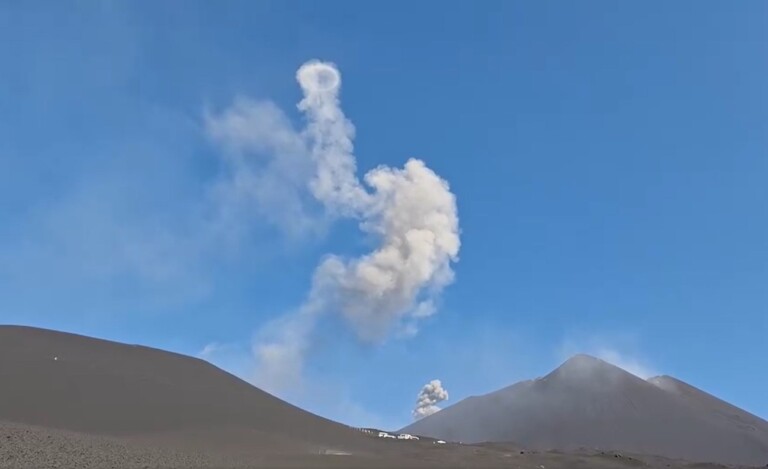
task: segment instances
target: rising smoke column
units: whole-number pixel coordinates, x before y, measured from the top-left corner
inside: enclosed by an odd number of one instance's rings
[[[310,169],[301,185],[275,184],[296,202],[308,195],[323,207],[328,218],[357,218],[361,230],[378,241],[378,246],[367,254],[351,258],[332,254],[325,257],[315,270],[311,289],[305,303],[292,314],[269,323],[258,335],[253,348],[258,364],[257,383],[274,391],[294,385],[301,378],[301,370],[315,324],[323,314],[340,314],[364,342],[379,343],[396,331],[415,334],[418,320],[434,314],[440,291],[453,281],[452,262],[457,261],[460,244],[456,201],[447,183],[418,159],[409,159],[403,168],[377,167],[364,175],[364,184],[357,177],[356,159],[353,153],[354,126],[344,115],[339,102],[341,75],[333,64],[311,60],[300,67],[296,77],[304,95],[298,106],[306,120],[306,128],[295,132],[282,112],[275,116],[274,107],[256,103],[245,109],[241,100],[239,108],[208,120],[213,137],[229,147],[269,150],[270,167],[283,167],[284,162],[301,156],[300,167],[309,164]]]
[[[341,84],[341,75],[333,64],[316,61],[310,61],[301,66],[297,72],[296,78],[302,89],[304,96],[297,108],[304,113],[307,120],[307,127],[303,133],[309,146],[311,157],[316,166],[316,171],[309,183],[312,194],[333,214],[359,217],[371,203],[370,196],[360,184],[356,176],[356,162],[353,151],[354,126],[345,116],[341,108],[338,96]]]
[[[418,396],[416,406],[412,412],[413,418],[417,420],[435,413],[442,409],[436,405],[437,404],[450,398],[449,397],[448,392],[443,388],[440,380],[433,380],[424,385]]]

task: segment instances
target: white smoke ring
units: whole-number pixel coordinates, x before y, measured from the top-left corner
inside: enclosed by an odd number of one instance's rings
[[[309,95],[313,94],[336,93],[341,85],[341,77],[339,71],[333,64],[324,62],[315,61],[311,61],[302,65],[297,72],[296,76],[297,80],[305,93]]]

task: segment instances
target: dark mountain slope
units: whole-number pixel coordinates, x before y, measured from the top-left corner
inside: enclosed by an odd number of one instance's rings
[[[768,462],[768,433],[762,420],[692,388],[680,381],[676,393],[668,390],[671,386],[662,386],[641,379],[603,361],[579,354],[542,379],[522,382],[487,395],[469,398],[406,427],[402,431],[425,436],[472,443],[486,441],[513,441],[532,448],[554,448],[566,450],[581,447],[617,450],[638,453],[653,454],[696,461],[764,465]],[[724,419],[723,415],[737,416]]]
[[[768,434],[768,422],[735,406],[684,382],[669,376],[659,376],[647,380],[651,383],[669,392],[679,395],[690,405],[694,406],[697,410],[709,413],[716,417],[727,421],[746,430]]]
[[[146,347],[127,345],[75,335],[27,327],[0,326],[0,420],[105,435],[131,435],[192,430],[200,428],[243,428],[272,436],[285,434],[298,441],[338,444],[345,443],[367,445],[372,441],[347,427],[306,412],[252,386],[202,360]]]

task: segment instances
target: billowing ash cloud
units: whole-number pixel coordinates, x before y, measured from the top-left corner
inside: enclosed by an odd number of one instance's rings
[[[366,212],[362,229],[379,236],[382,242],[376,250],[359,258],[347,259],[331,255],[318,267],[317,276],[335,306],[352,325],[363,340],[380,341],[390,330],[392,325],[404,319],[417,319],[434,314],[434,296],[454,278],[449,262],[455,258],[459,248],[458,227],[454,198],[445,182],[418,160],[409,160],[401,170],[382,167],[367,173],[366,182],[375,189],[371,205]]]
[[[225,189],[235,201],[245,198],[277,225],[289,231],[311,225],[314,214],[308,204],[318,204],[324,209],[323,218],[357,218],[361,230],[379,240],[377,248],[360,257],[326,256],[316,269],[310,294],[298,311],[269,325],[260,333],[254,346],[254,353],[259,362],[258,383],[275,391],[298,381],[313,328],[319,316],[329,312],[342,315],[361,340],[377,344],[397,329],[409,335],[416,333],[418,320],[434,313],[439,293],[454,279],[451,264],[457,260],[460,244],[456,201],[447,183],[418,159],[409,159],[401,169],[381,166],[364,175],[364,184],[358,179],[353,151],[354,125],[344,116],[339,99],[341,75],[333,64],[311,60],[300,67],[296,76],[304,95],[297,107],[306,117],[306,128],[295,131],[286,115],[273,105],[240,100],[219,116],[208,117],[209,134],[238,156],[229,164],[233,174]],[[255,166],[248,159],[251,153],[262,163]],[[270,200],[285,200],[275,207],[269,205]],[[250,188],[250,183],[262,185],[262,189]],[[289,170],[295,165],[298,172]]]
[[[440,380],[432,380],[423,387],[418,396],[417,402],[416,406],[412,412],[413,418],[417,420],[435,413],[442,409],[436,405],[437,404],[450,398],[449,397],[448,392],[443,388]]]

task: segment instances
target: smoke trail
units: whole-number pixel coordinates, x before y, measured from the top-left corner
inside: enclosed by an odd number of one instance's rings
[[[356,175],[356,162],[353,152],[354,126],[345,116],[340,106],[341,75],[333,64],[311,60],[300,67],[296,76],[304,95],[297,107],[306,117],[306,128],[299,133],[292,129],[287,118],[272,107],[252,102],[250,111],[241,100],[236,116],[247,115],[254,119],[233,119],[231,110],[209,120],[212,135],[227,146],[268,152],[273,166],[284,167],[280,162],[293,161],[299,153],[304,159],[297,164],[302,168],[309,162],[310,170],[302,184],[289,185],[292,206],[303,198],[303,190],[323,206],[328,216],[359,219],[360,229],[380,240],[379,246],[370,253],[353,259],[330,254],[317,266],[308,300],[294,314],[269,325],[259,336],[254,346],[254,353],[260,365],[258,383],[271,389],[299,379],[313,328],[320,315],[327,313],[342,314],[361,340],[379,343],[399,328],[415,334],[418,320],[434,313],[438,296],[453,279],[452,262],[457,261],[460,244],[456,201],[447,183],[418,159],[409,159],[402,169],[381,166],[370,171],[364,177],[365,186]],[[294,207],[292,214],[301,214],[303,210]],[[276,176],[287,179],[283,171]],[[259,116],[269,119],[263,123]]]
[[[361,186],[356,176],[356,163],[353,150],[354,127],[341,110],[338,95],[341,84],[341,75],[333,64],[316,61],[309,61],[300,67],[296,75],[305,97],[298,105],[299,110],[303,111],[309,124],[303,133],[310,146],[311,156],[316,166],[316,172],[309,184],[312,193],[333,214],[352,216],[358,216],[370,202],[370,196]]]
[[[423,387],[418,396],[417,403],[412,413],[414,419],[417,420],[435,413],[442,409],[435,404],[437,404],[450,398],[449,397],[448,392],[443,388],[440,380],[432,380]]]

